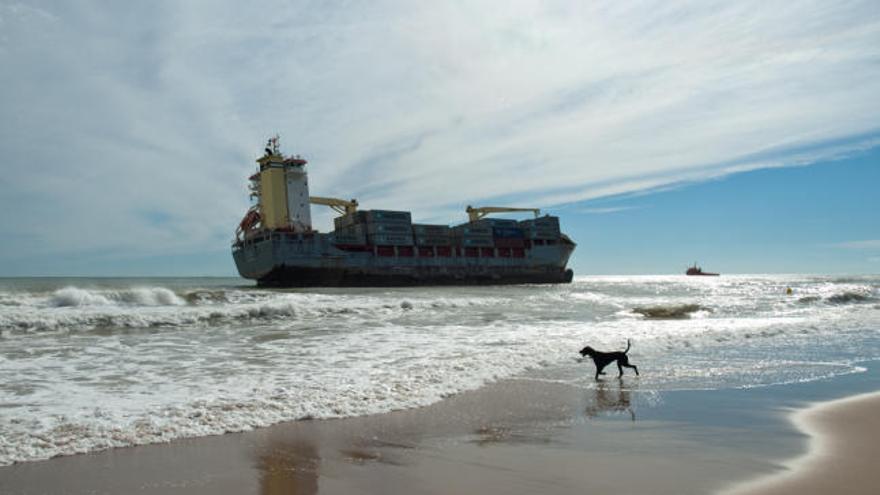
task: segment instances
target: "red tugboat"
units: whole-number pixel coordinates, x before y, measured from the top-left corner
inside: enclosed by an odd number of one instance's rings
[[[694,276],[719,276],[719,274],[717,273],[704,272],[695,262],[693,266],[688,268],[685,275]]]

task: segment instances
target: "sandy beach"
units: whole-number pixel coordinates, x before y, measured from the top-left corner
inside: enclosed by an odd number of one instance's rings
[[[819,404],[794,413],[793,420],[797,427],[811,436],[807,453],[788,464],[788,469],[779,474],[747,483],[731,491],[730,494],[767,495],[847,493],[852,494],[875,494],[880,476],[877,471],[877,461],[880,457],[880,446],[877,434],[880,429],[880,391]]]
[[[693,494],[712,493],[749,479],[760,479],[741,488],[750,493],[827,493],[834,486],[839,493],[865,493],[876,474],[869,469],[877,451],[864,432],[876,431],[878,395],[819,406],[797,415],[797,425],[816,437],[810,441],[774,409],[801,396],[828,394],[829,384],[807,384],[767,390],[701,391],[661,394],[639,391],[637,377],[607,380],[594,387],[588,382],[581,388],[532,380],[506,380],[473,392],[460,394],[430,407],[343,420],[299,421],[254,431],[64,457],[0,468],[0,491],[7,494],[104,493],[219,493],[223,494],[340,493],[542,493],[559,494],[593,492]],[[876,385],[876,378],[856,377],[843,384],[854,390]],[[798,458],[808,445],[810,453],[790,466],[777,464],[778,459]],[[766,481],[759,477],[790,472],[795,473]],[[809,471],[809,478],[797,474]]]

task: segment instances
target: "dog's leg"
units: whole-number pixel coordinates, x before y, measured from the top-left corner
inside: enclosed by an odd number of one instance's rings
[[[629,359],[625,357],[619,360],[618,361],[618,367],[620,368],[622,364],[622,366],[634,369],[635,372],[638,377],[639,374],[637,367],[634,365],[629,364],[628,360]],[[622,368],[621,367],[620,372],[622,376],[623,372]]]
[[[622,364],[623,367],[632,368],[635,372],[637,376],[639,375],[638,368],[634,365],[626,364]],[[619,367],[621,376],[622,376],[623,372],[622,368],[620,363],[619,362],[618,367]]]
[[[605,362],[600,364],[597,360],[597,362],[595,362],[596,368],[596,372],[595,379],[597,380],[599,379],[599,375],[603,375],[605,374],[603,370],[609,363]]]

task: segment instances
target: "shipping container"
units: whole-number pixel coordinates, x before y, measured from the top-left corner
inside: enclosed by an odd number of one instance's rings
[[[470,225],[480,226],[492,228],[506,228],[517,227],[519,223],[515,220],[511,219],[485,218],[471,223]]]
[[[398,223],[411,224],[411,213],[407,211],[375,210],[364,210],[365,218],[366,223]]]
[[[351,226],[336,229],[333,233],[334,242],[337,244],[358,245],[362,245],[366,244],[367,239],[365,230],[363,225],[349,225]]]
[[[559,218],[555,216],[545,215],[545,216],[534,219],[535,225],[539,226],[544,225],[551,226],[555,228],[559,228]]]
[[[388,224],[384,223],[366,223],[367,233],[371,235],[378,234],[387,234],[411,236],[412,232],[411,228],[408,224],[400,223],[392,223]]]
[[[411,235],[383,234],[373,234],[368,236],[368,240],[370,244],[381,246],[409,246],[413,245],[413,239]]]
[[[548,216],[544,216],[536,219],[521,221],[519,224],[525,233],[525,237],[529,239],[556,239],[560,237],[559,221],[558,217]]]
[[[449,226],[445,225],[419,224],[412,224],[413,233],[414,233],[416,237],[422,236],[433,237],[451,236],[451,230]]]
[[[559,230],[559,218],[554,216],[547,215],[539,218],[521,221],[519,222],[519,226],[523,228],[544,227]]]
[[[452,238],[448,236],[442,237],[425,237],[415,236],[414,239],[416,245],[423,246],[450,246],[452,243]]]
[[[493,227],[493,235],[496,239],[501,238],[517,238],[521,239],[525,237],[525,233],[524,230],[518,227]]]
[[[366,245],[366,238],[362,236],[338,235],[334,235],[334,243],[338,245],[350,245],[355,246]]]
[[[395,256],[395,250],[394,246],[376,246],[376,255],[384,257],[391,257]]]
[[[494,243],[495,247],[502,248],[525,248],[525,240],[521,238],[495,238]]]
[[[527,231],[527,238],[535,240],[542,239],[546,240],[559,238],[559,232],[555,232],[550,230],[536,230],[531,231]]]
[[[341,228],[347,227],[352,225],[361,224],[366,221],[366,216],[364,211],[358,211],[351,214],[347,214],[334,218],[334,225],[337,230]]]
[[[344,227],[340,227],[335,230],[334,233],[354,234],[358,235],[362,234],[366,234],[367,232],[366,228],[364,224],[354,224]]]
[[[494,246],[493,238],[461,238],[459,244],[466,247],[490,247]]]
[[[492,235],[492,231],[491,227],[484,225],[465,224],[457,226],[453,229],[454,236],[460,237],[472,235],[481,235],[490,236]]]

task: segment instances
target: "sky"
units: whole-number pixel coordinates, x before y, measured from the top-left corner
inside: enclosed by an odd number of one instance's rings
[[[679,273],[692,261],[722,272],[880,273],[880,200],[874,190],[880,180],[880,5],[877,1],[601,2],[506,1],[462,2],[377,1],[369,2],[123,2],[0,1],[0,232],[0,276],[235,275],[229,245],[235,227],[249,204],[245,184],[268,137],[279,133],[283,151],[308,158],[312,195],[357,198],[363,208],[410,210],[419,222],[458,223],[468,204],[535,207],[560,216],[563,229],[579,244],[571,263],[577,274]],[[315,227],[326,232],[333,224],[330,210],[314,207]]]

